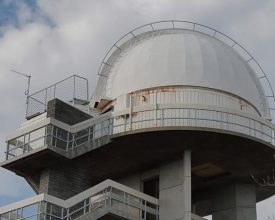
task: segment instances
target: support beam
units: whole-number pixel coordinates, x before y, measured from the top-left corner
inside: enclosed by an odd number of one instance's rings
[[[191,220],[191,153],[188,149],[187,151],[185,151],[181,160],[171,162],[161,166],[160,169],[160,192],[159,199],[160,205],[159,210],[160,216],[160,220]]]

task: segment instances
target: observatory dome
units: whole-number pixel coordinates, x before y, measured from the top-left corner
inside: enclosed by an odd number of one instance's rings
[[[233,48],[216,38],[206,34],[190,30],[178,29],[168,29],[164,30],[156,30],[143,33],[127,41],[116,49],[109,58],[101,70],[97,87],[92,100],[96,101],[103,97],[108,97],[111,99],[115,99],[121,95],[144,89],[163,86],[184,85],[202,88],[209,88],[229,93],[242,98],[251,103],[262,115],[266,115],[268,107],[264,91],[258,77],[249,65]]]

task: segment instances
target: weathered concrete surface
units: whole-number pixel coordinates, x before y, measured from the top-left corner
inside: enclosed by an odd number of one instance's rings
[[[213,196],[213,220],[257,220],[256,211],[256,199],[255,186],[251,184],[231,184],[218,189],[216,191]]]
[[[73,125],[86,120],[92,118],[92,116],[58,99],[54,99],[50,101],[49,100],[47,107],[47,117],[51,117],[56,119],[60,121],[69,125]]]
[[[96,148],[71,160],[51,151],[39,154],[31,155],[21,160],[5,165],[9,170],[17,171],[20,176],[31,177],[34,173],[42,173],[45,168],[45,164],[52,169],[59,169],[59,167],[66,166],[66,171],[71,170],[85,172],[89,179],[90,187],[108,178],[110,179],[117,180],[133,174],[142,171],[157,167],[166,162],[180,159],[185,149],[190,149],[192,152],[192,167],[204,164],[210,162],[226,171],[227,175],[206,178],[192,174],[192,194],[193,202],[197,202],[204,201],[209,189],[232,182],[254,183],[249,174],[251,169],[260,176],[265,176],[267,171],[272,170],[274,163],[273,155],[275,150],[263,143],[240,136],[207,131],[167,130],[165,131],[156,131],[133,134],[115,138],[110,142],[102,146]],[[256,187],[257,196],[256,199],[260,201],[274,194],[275,189]],[[208,214],[197,209],[196,213],[200,215]],[[84,147],[82,154],[89,148]]]
[[[160,220],[179,220],[177,219],[184,220],[191,220],[191,155],[190,151],[186,150],[181,160],[174,161],[166,164],[160,167],[160,199],[159,197],[160,205],[159,210],[160,216]]]
[[[86,171],[82,171],[82,170],[75,167],[70,167],[69,169],[65,166],[61,166],[63,165],[57,167],[44,169],[44,170],[40,172],[39,193],[46,193],[62,199],[67,199],[91,187],[91,179],[87,175]]]

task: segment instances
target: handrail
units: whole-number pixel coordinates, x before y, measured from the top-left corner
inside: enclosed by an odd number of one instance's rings
[[[46,118],[38,123],[34,124],[31,128],[28,127],[24,129],[16,131],[16,132],[11,134],[6,137],[6,142],[16,137],[23,135],[28,132],[38,129],[48,124],[51,124],[63,129],[72,133],[76,133],[95,125],[99,125],[101,123],[120,116],[121,115],[107,113],[106,115],[103,115],[98,118],[92,118],[82,122],[73,125],[69,125],[53,118]],[[188,109],[207,110],[211,111],[228,113],[249,119],[253,120],[260,123],[264,124],[267,126],[272,127],[272,129],[275,129],[275,126],[270,122],[259,117],[255,117],[254,115],[238,111],[220,107],[214,107],[205,105],[191,104],[186,105],[186,104],[172,104],[168,107],[164,104],[158,104],[158,110],[165,109]],[[154,105],[147,105],[146,110],[139,110],[139,107],[133,108],[132,113],[136,113],[143,112],[151,110],[156,110]]]
[[[275,146],[275,126],[270,122],[250,114],[238,112],[217,107],[213,108],[203,105],[192,105],[188,106],[184,105],[178,105],[167,107],[164,105],[158,105],[157,108],[153,105],[149,105],[142,110],[134,109],[131,114],[135,115],[140,114],[144,114],[141,118],[131,117],[131,121],[124,115],[110,115],[107,117],[102,117],[98,122],[97,120],[89,121],[89,123],[79,124],[79,126],[70,126],[54,119],[48,118],[44,119],[49,123],[40,122],[44,126],[52,126],[51,129],[45,127],[46,135],[37,137],[33,140],[18,144],[11,144],[15,139],[9,139],[6,154],[6,159],[22,154],[23,154],[36,148],[43,147],[45,143],[50,147],[54,147],[64,151],[68,151],[77,148],[83,144],[88,143],[107,136],[111,137],[111,136],[130,131],[146,128],[156,128],[169,126],[169,123],[176,128],[179,126],[184,127],[205,127],[230,131],[247,135],[261,140]],[[164,115],[164,111],[185,110],[189,112],[188,115]],[[56,132],[60,129],[62,130],[63,136],[58,135],[58,133],[49,133],[46,131],[50,130],[53,131],[54,127]],[[27,135],[23,129],[22,133],[17,132],[17,136],[9,136],[12,138],[22,137],[22,135]],[[32,145],[30,144],[36,141],[39,141],[40,138],[42,146]],[[148,112],[152,112],[150,118],[146,118],[145,115]],[[206,113],[212,113],[216,116],[205,116]],[[200,111],[204,112],[204,116],[197,115]],[[161,111],[161,117],[157,115],[156,111]],[[226,118],[219,118],[222,114],[226,114]],[[236,122],[234,118],[227,118],[230,117],[240,117]],[[187,123],[183,123],[184,120],[188,120],[191,124]],[[210,125],[209,122],[215,122],[215,125]],[[182,122],[177,124],[175,120],[179,122],[182,120]],[[68,133],[64,137],[64,131]],[[151,123],[146,125],[146,121]],[[205,126],[202,122],[206,122]],[[10,143],[12,147],[8,147]],[[192,115],[189,114],[193,111]],[[39,123],[37,125],[39,128]]]
[[[66,209],[66,215],[59,219],[66,219],[82,210],[85,210],[88,205],[92,207],[92,203],[93,204],[107,200],[112,199],[139,209],[146,211],[150,213],[154,210],[155,215],[159,215],[157,214],[158,209],[159,201],[155,198],[138,191],[109,179],[108,179],[66,200],[63,200],[51,195],[45,194],[41,194],[21,201],[16,203],[5,206],[0,208],[0,216],[5,215],[14,211],[20,209],[43,202],[58,206],[58,207],[62,208],[62,214]],[[133,198],[140,199],[138,203],[143,205],[135,206],[128,198],[128,200],[116,198],[114,190],[118,190],[122,192],[124,196],[127,195],[133,196]],[[148,206],[146,210],[145,206],[149,204],[147,203],[155,205],[155,210]],[[44,214],[48,215],[48,213],[44,213],[37,209],[36,214]],[[29,214],[32,214],[28,216],[35,216],[34,212]],[[83,211],[82,215],[87,214],[87,212]],[[92,198],[98,198],[94,201],[92,201]],[[89,199],[89,203],[87,205],[86,200]],[[93,212],[94,210],[93,208],[88,212]],[[80,207],[77,205],[83,202]],[[53,216],[52,212],[49,215]],[[76,210],[74,206],[78,207]],[[73,211],[70,210],[72,207],[73,209]],[[44,207],[41,204],[40,207]],[[106,202],[103,203],[106,205]],[[111,202],[108,204],[111,205]],[[102,193],[102,195],[98,193]]]
[[[85,79],[83,80],[88,81],[87,79],[78,75],[74,75],[70,76],[53,84],[49,86],[35,92],[29,95],[28,97],[30,97],[34,95],[50,88],[55,86],[56,85],[61,83],[67,80],[75,77]]]
[[[40,114],[46,111],[48,102],[49,101],[55,98],[58,98],[63,100],[68,101],[72,100],[74,103],[75,99],[78,99],[88,101],[89,97],[89,89],[88,80],[85,78],[77,75],[73,75],[69,77],[68,77],[49,86],[43,89],[33,93],[27,96],[26,118],[33,117],[33,115]],[[76,94],[76,87],[78,87],[78,91]],[[81,93],[80,94],[79,89],[81,89]],[[80,85],[79,83],[81,83],[81,87]],[[61,90],[60,88],[61,85]]]

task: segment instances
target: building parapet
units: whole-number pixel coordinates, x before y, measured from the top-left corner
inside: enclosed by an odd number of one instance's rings
[[[98,118],[93,118],[71,126],[52,118],[46,118],[31,126],[20,130],[11,135],[7,139],[7,143],[6,160],[10,159],[38,148],[46,146],[59,149],[67,152],[80,146],[86,143],[90,143],[107,136],[111,138],[117,135],[123,135],[129,133],[129,131],[142,132],[146,129],[160,130],[158,129],[181,130],[200,130],[218,130],[243,135],[263,141],[275,147],[274,125],[268,121],[252,115],[245,113],[222,108],[213,108],[209,106],[201,105],[188,105],[181,104],[169,105],[150,105],[131,109],[127,109],[122,113],[111,114],[109,113]]]

